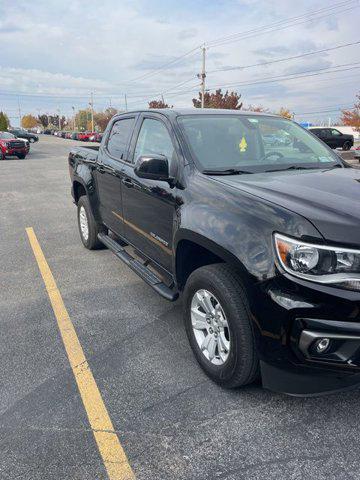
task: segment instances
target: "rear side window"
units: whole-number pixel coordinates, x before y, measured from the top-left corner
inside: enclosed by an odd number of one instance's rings
[[[115,122],[112,127],[109,137],[107,145],[107,149],[110,155],[114,157],[119,159],[123,159],[126,152],[127,147],[129,138],[132,132],[134,124],[134,118],[127,118],[125,119],[121,119]]]

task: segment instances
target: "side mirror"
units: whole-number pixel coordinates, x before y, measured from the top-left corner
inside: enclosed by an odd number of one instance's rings
[[[168,160],[165,156],[159,155],[153,155],[149,156],[141,156],[137,159],[134,170],[135,173],[138,177],[148,179],[163,181],[169,181],[173,179],[170,177]]]

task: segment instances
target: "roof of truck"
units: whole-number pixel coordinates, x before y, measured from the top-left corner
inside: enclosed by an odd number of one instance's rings
[[[277,116],[275,115],[263,112],[254,112],[241,110],[223,109],[219,109],[203,108],[205,109],[197,108],[165,108],[163,109],[157,109],[135,110],[132,112],[125,112],[128,113],[150,113],[148,112],[159,113],[171,117],[182,115],[204,115],[208,114],[227,115],[248,115],[271,116]]]

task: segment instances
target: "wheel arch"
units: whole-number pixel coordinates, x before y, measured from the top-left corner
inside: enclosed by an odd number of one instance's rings
[[[174,256],[174,269],[176,282],[179,290],[183,289],[188,278],[193,271],[203,266],[215,263],[225,263],[230,265],[239,275],[246,285],[250,280],[250,274],[239,259],[233,254],[212,240],[198,233],[185,229],[181,229],[177,235],[174,244],[175,255]]]

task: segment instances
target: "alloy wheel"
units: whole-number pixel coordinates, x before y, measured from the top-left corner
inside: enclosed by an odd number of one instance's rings
[[[231,346],[230,331],[227,319],[223,309],[218,299],[210,291],[203,289],[199,289],[193,296],[191,303],[191,323],[196,341],[202,353],[212,364],[220,366],[225,363],[229,355]]]

